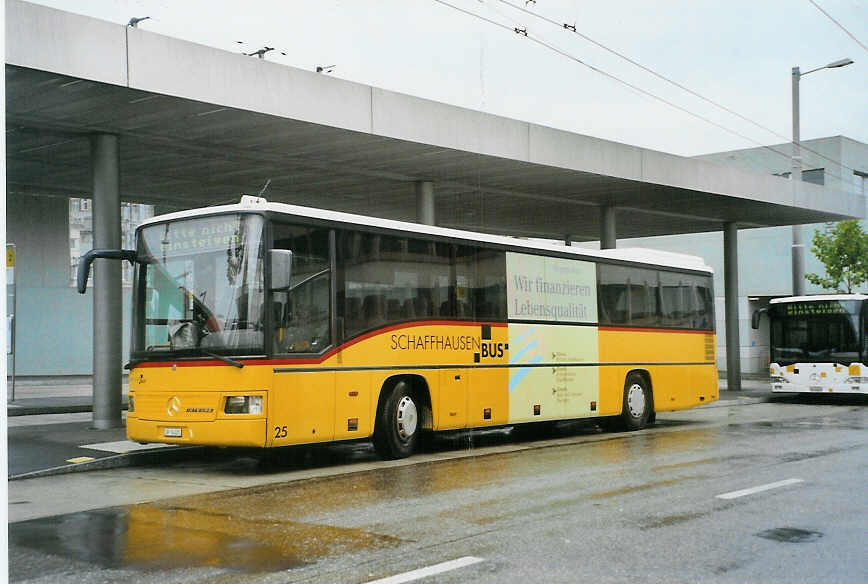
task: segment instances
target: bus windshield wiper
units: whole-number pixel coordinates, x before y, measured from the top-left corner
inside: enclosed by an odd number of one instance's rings
[[[241,362],[222,355],[202,350],[202,353],[206,355],[220,360],[234,367],[243,368],[244,364]]]

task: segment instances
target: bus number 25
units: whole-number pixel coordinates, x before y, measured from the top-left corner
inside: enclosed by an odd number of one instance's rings
[[[287,437],[287,426],[283,425],[285,426],[275,426],[274,429],[274,438],[283,438]]]

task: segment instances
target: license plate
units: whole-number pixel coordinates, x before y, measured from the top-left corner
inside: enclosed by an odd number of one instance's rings
[[[812,392],[823,392],[823,387],[821,386],[810,386],[809,389]]]
[[[182,428],[172,427],[165,427],[164,430],[164,437],[175,437],[179,438],[182,437]]]

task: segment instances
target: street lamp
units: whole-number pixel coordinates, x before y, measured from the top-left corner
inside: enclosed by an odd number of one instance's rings
[[[802,163],[800,147],[799,90],[799,81],[802,76],[824,69],[838,68],[853,64],[853,60],[848,57],[802,73],[799,67],[792,67],[792,124],[793,130],[791,180],[802,180]],[[794,296],[802,296],[805,292],[805,256],[801,225],[792,225],[792,287]]]

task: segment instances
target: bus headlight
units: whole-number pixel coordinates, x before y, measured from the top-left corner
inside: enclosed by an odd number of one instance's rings
[[[262,414],[262,396],[226,396],[224,411],[227,414]]]

